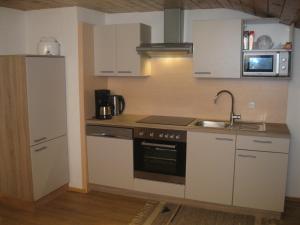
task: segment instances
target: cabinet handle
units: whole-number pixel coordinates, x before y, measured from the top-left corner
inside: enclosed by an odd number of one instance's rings
[[[43,138],[35,139],[34,142],[37,143],[47,139],[47,137],[41,137]]]
[[[195,72],[195,74],[202,75],[211,75],[211,72],[207,72],[203,71],[204,72]]]
[[[233,139],[229,138],[221,138],[217,137],[216,140],[221,141],[233,141]]]
[[[253,142],[267,144],[272,144],[272,141],[268,141],[258,140],[253,140]]]
[[[100,71],[100,73],[114,73],[114,71]]]
[[[34,150],[36,152],[37,152],[47,149],[47,147],[45,146],[42,147]]]
[[[238,154],[239,157],[247,158],[251,158],[255,159],[256,157],[257,156],[250,155]]]
[[[118,73],[132,73],[132,71],[118,71]]]
[[[113,135],[105,133],[91,133],[87,135],[93,136],[104,137],[113,138],[117,138],[122,139],[125,137],[114,135]]]

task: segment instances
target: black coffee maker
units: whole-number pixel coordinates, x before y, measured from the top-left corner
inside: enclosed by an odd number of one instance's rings
[[[112,107],[110,103],[110,90],[104,89],[100,89],[102,90],[95,90],[95,104],[96,118],[99,119],[111,119],[112,117]]]

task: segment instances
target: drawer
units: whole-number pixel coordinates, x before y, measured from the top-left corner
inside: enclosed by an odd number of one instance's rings
[[[278,138],[266,137],[248,136],[238,135],[237,138],[236,147],[237,149],[252,150],[260,151],[273,152],[288,153],[289,149],[289,144],[290,140],[286,138]]]

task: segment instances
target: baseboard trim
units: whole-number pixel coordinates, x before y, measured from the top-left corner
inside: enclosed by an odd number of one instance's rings
[[[88,190],[83,188],[79,188],[71,187],[69,185],[68,190],[68,191],[72,192],[83,193],[88,193]]]
[[[286,197],[285,200],[289,202],[299,203],[300,205],[300,198],[296,197]]]
[[[184,199],[175,197],[171,197],[162,195],[148,193],[132,190],[128,190],[100,185],[94,184],[89,184],[89,191],[96,191],[119,195],[143,199],[161,201],[170,202],[172,203],[189,205],[190,206],[197,207],[205,209],[225,212],[232,213],[236,213],[255,216],[257,218],[269,218],[280,219],[282,214],[283,213],[270,211],[262,210],[247,208],[233,206],[202,202],[194,200]]]

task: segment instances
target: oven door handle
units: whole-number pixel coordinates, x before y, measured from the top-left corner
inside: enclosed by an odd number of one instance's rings
[[[176,147],[176,145],[161,144],[151,143],[146,142],[142,142],[141,145],[144,146],[155,147],[168,148],[175,149]]]
[[[146,156],[148,157],[145,157],[145,159],[152,159],[157,160],[170,161],[174,162],[178,161],[175,159],[171,159],[159,157],[150,156]]]

